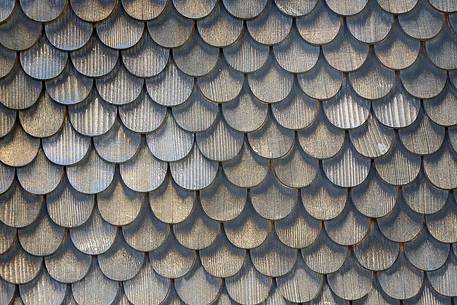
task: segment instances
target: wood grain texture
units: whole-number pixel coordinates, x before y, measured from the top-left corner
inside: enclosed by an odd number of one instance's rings
[[[0,0],[0,305],[165,305],[294,304],[323,305],[450,305],[456,303],[457,246],[457,0],[177,0]]]

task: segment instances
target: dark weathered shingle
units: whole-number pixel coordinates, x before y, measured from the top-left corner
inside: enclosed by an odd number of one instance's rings
[[[457,68],[457,0],[203,0],[0,0],[0,305],[52,305],[245,304],[285,305],[295,303],[373,305],[454,304],[457,296]]]

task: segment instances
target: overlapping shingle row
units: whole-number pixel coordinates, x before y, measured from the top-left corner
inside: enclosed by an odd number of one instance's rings
[[[457,78],[457,0],[104,0],[0,0],[0,304],[98,305],[189,304],[391,304],[456,304],[457,291]]]

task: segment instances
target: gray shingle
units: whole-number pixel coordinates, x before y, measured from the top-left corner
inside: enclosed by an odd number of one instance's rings
[[[231,0],[18,0],[0,0],[0,303],[19,305],[52,304],[60,305],[243,304],[289,305],[293,303],[374,305],[453,304],[456,296],[457,212],[457,129],[456,0]]]

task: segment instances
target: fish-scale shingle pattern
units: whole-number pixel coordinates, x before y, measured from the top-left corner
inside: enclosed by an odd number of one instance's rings
[[[28,305],[291,304],[457,304],[457,0],[19,0],[0,0],[0,304]]]

